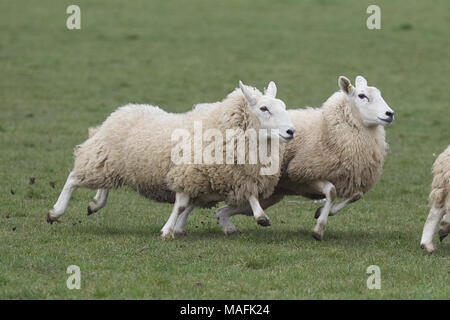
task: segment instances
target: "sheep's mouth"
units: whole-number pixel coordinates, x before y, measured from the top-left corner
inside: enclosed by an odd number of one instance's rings
[[[391,124],[393,122],[393,118],[379,118],[378,116],[378,119],[387,124]]]
[[[279,137],[282,142],[287,142],[293,139],[293,136],[284,136],[280,134],[279,133]]]

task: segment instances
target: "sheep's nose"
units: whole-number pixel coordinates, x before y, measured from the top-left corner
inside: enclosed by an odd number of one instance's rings
[[[295,129],[293,128],[289,128],[286,132],[289,136],[293,137],[294,135]]]
[[[394,115],[394,114],[393,110],[391,113],[391,111],[387,111],[386,114],[386,115],[392,119]]]

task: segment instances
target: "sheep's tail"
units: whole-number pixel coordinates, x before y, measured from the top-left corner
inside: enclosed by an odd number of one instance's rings
[[[99,128],[100,127],[90,127],[88,130],[88,134],[89,138],[90,138],[96,134],[98,132]]]

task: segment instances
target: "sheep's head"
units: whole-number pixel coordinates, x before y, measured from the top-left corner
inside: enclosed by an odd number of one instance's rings
[[[240,80],[239,84],[250,110],[257,118],[260,124],[260,129],[266,129],[269,134],[272,138],[277,138],[283,142],[287,142],[293,139],[295,130],[287,111],[285,103],[281,100],[276,98],[277,88],[274,82],[272,80],[269,84],[263,95],[256,94],[255,90],[245,85]],[[272,128],[277,132],[275,137]]]
[[[381,125],[386,126],[391,124],[394,119],[394,111],[390,108],[381,95],[381,92],[375,87],[367,86],[367,82],[365,78],[361,76],[357,76],[355,80],[355,87],[351,84],[350,80],[343,76],[340,76],[338,80],[338,84],[341,90],[346,94],[349,101],[351,103],[356,107],[364,124],[367,126]]]

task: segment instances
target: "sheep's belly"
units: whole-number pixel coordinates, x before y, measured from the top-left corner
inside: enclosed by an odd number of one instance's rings
[[[298,183],[291,180],[283,178],[277,185],[276,190],[280,191],[286,195],[298,195],[314,200],[324,199],[324,195],[313,188],[307,183]],[[347,180],[344,179],[344,181],[330,181],[336,188],[337,198],[348,198],[352,197],[356,193],[361,192],[364,194],[372,187],[373,183],[364,183]],[[377,178],[374,178],[369,181],[372,182],[376,182]]]
[[[225,197],[221,196],[218,194],[204,194],[194,199],[194,204],[199,207],[204,208],[210,208],[215,206],[220,202],[225,200]]]
[[[165,186],[160,185],[158,186],[149,186],[141,187],[138,189],[136,191],[143,196],[147,198],[158,202],[169,203],[174,203],[175,201],[175,194],[176,193],[171,190],[170,190]]]
[[[139,194],[147,198],[158,202],[167,203],[175,203],[175,192],[167,188],[167,186],[160,185],[158,186],[150,186],[140,187],[139,189],[135,189]],[[210,208],[216,206],[220,201],[224,201],[226,198],[217,194],[205,194],[193,199],[195,206],[205,208]]]
[[[276,188],[276,192],[280,191],[283,195],[297,195],[305,197],[311,199],[316,200],[323,199],[324,195],[311,188],[306,184],[302,184],[294,182],[288,179],[281,179]]]

